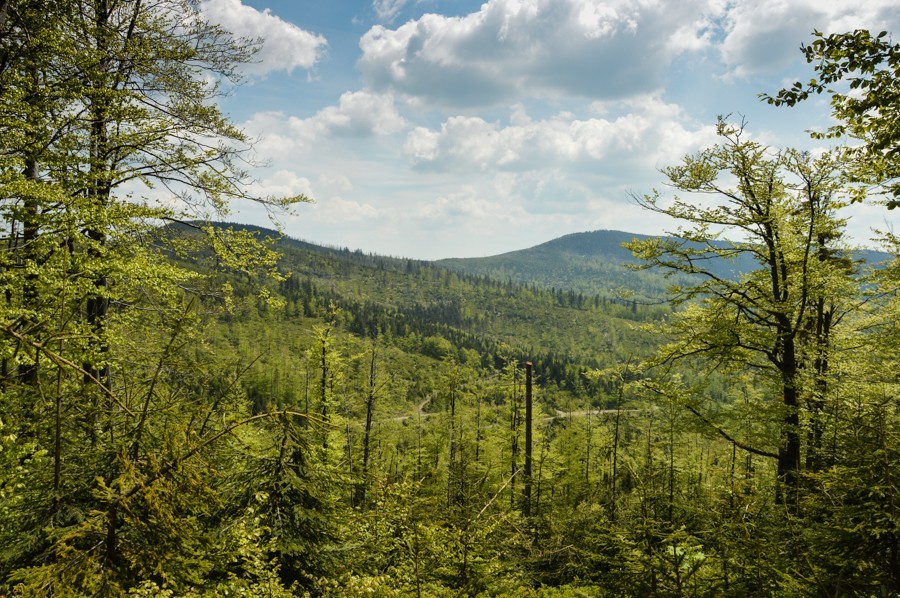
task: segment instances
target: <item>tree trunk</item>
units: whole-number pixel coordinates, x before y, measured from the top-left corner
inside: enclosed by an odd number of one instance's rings
[[[368,393],[366,401],[366,417],[363,442],[363,453],[361,477],[361,481],[358,487],[356,499],[356,505],[365,508],[369,478],[368,472],[370,456],[371,436],[371,432],[373,423],[374,409],[376,394],[376,351],[373,345],[369,375],[369,384]]]
[[[510,422],[511,442],[510,467],[510,509],[515,508],[516,496],[515,485],[518,466],[519,443],[518,430],[519,421],[518,382],[517,377],[518,371],[517,364],[513,366],[513,384],[511,404]]]
[[[328,372],[327,349],[327,332],[326,337],[322,339],[322,343],[320,360],[321,374],[321,390],[320,394],[321,408],[321,412],[324,428],[323,441],[322,446],[325,453],[325,458],[327,461],[328,437],[328,432],[327,428],[328,420],[327,391]]]
[[[616,410],[614,422],[613,444],[611,457],[612,459],[612,473],[610,483],[610,512],[611,518],[614,522],[616,515],[617,493],[618,465],[618,449],[620,434],[620,426],[622,402],[624,391],[624,380],[621,380],[617,392]]]
[[[30,197],[24,199],[24,206],[22,256],[23,265],[37,260],[36,245],[39,236],[38,209],[37,201]],[[22,295],[23,309],[38,309],[39,295],[37,288],[37,276],[34,272],[25,276]],[[18,377],[21,382],[33,386],[38,383],[38,355],[35,350],[34,359],[30,362],[20,363],[18,367]],[[39,181],[38,163],[33,157],[28,159],[23,173],[29,181],[36,183]],[[33,327],[38,324],[29,317],[23,320],[22,329],[26,335],[33,334]]]
[[[532,427],[533,407],[532,384],[532,362],[525,363],[526,369],[525,392],[525,451],[524,474],[524,487],[523,491],[524,501],[524,506],[523,510],[526,517],[531,517],[532,473]]]
[[[809,471],[819,471],[827,466],[829,459],[824,455],[823,438],[825,427],[825,409],[828,386],[827,378],[829,366],[830,333],[833,320],[833,310],[831,306],[827,305],[824,298],[820,298],[817,302],[816,308],[815,335],[816,340],[814,366],[815,379],[813,383],[812,396],[808,402],[810,422],[806,461],[806,466]]]
[[[108,98],[101,93],[92,97],[89,102],[91,117],[90,140],[90,172],[92,179],[90,198],[96,205],[98,215],[91,216],[96,219],[109,207],[111,192],[108,123]],[[93,336],[92,353],[84,363],[84,382],[86,389],[98,384],[109,389],[110,367],[108,361],[109,347],[105,337],[109,305],[107,293],[108,279],[102,268],[94,280],[95,294],[86,299],[86,320]],[[96,48],[101,59],[99,67],[100,77],[110,76],[110,56],[107,37],[109,33],[109,8],[106,0],[99,0],[96,9]],[[104,260],[102,253],[108,239],[102,221],[89,223],[86,231],[89,242],[88,254],[93,261]],[[91,408],[88,420],[91,445],[96,446],[99,421],[99,392],[91,391]],[[106,78],[93,82],[96,87],[109,90],[109,82]]]
[[[7,20],[8,18],[9,0],[0,0],[0,39],[2,39]]]
[[[782,436],[777,458],[778,493],[776,497],[778,501],[793,508],[797,506],[799,498],[798,492],[799,488],[801,468],[801,449],[798,392],[795,383],[795,375],[788,370],[784,375],[783,398],[783,404],[787,411],[782,424]],[[793,353],[793,344],[790,342],[790,351],[786,353],[786,369],[796,364]],[[797,372],[795,366],[792,372]]]

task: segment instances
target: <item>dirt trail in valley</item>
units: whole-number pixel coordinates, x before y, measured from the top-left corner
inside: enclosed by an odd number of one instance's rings
[[[414,415],[397,416],[388,419],[388,421],[404,421],[413,417],[422,418],[426,418],[434,414],[424,412],[425,407],[431,402],[433,396],[428,396],[417,404],[416,410]]]

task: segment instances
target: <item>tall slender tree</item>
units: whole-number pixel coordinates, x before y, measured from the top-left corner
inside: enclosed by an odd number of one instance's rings
[[[9,0],[0,5],[0,179],[0,218],[10,251],[0,255],[4,294],[0,308],[0,355],[5,363],[2,400],[7,430],[32,439],[31,466],[20,490],[2,499],[12,514],[0,527],[5,549],[0,561],[0,576],[20,578],[34,593],[115,593],[124,590],[140,573],[156,566],[170,570],[172,583],[192,577],[163,546],[180,534],[185,555],[200,548],[200,526],[170,527],[163,522],[187,516],[190,501],[208,493],[210,485],[189,473],[192,461],[219,442],[233,422],[210,417],[224,402],[204,395],[203,366],[186,355],[199,321],[182,289],[196,277],[164,259],[168,230],[159,228],[160,221],[205,218],[226,212],[231,200],[256,200],[275,210],[302,198],[252,198],[240,160],[248,139],[222,115],[215,102],[225,82],[239,80],[237,68],[252,57],[255,46],[206,21],[192,0],[48,0]],[[232,236],[210,226],[204,228],[224,266],[248,268],[273,259],[266,251],[255,255]],[[231,417],[241,418],[244,407],[233,391]],[[167,197],[160,205],[149,200],[153,186]],[[176,483],[170,476],[179,468],[187,477]]]
[[[776,460],[782,499],[796,505],[802,462],[802,426],[810,415],[815,420],[821,404],[821,383],[827,376],[825,319],[829,329],[839,321],[839,313],[853,296],[849,272],[839,244],[843,222],[836,213],[848,193],[840,164],[830,153],[817,158],[792,150],[775,151],[746,138],[744,130],[721,120],[718,127],[721,144],[686,158],[682,164],[663,170],[672,185],[680,191],[713,196],[712,203],[677,198],[668,204],[657,194],[636,198],[639,205],[687,224],[673,237],[631,242],[630,248],[649,265],[692,275],[696,283],[672,287],[674,302],[686,306],[668,329],[676,338],[658,354],[657,365],[692,359],[708,370],[756,372],[776,400],[779,439],[773,447],[741,447]],[[751,256],[759,268],[742,275],[724,272],[716,265],[743,255]],[[707,423],[713,423],[697,405],[686,405]],[[733,441],[734,437],[720,427],[716,430]]]

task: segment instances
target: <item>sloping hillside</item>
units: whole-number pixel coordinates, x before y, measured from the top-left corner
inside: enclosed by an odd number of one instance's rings
[[[526,284],[534,284],[545,288],[570,289],[580,293],[613,297],[621,295],[652,299],[664,298],[667,285],[676,282],[685,282],[683,278],[667,278],[662,271],[635,271],[626,266],[639,263],[622,244],[635,239],[646,239],[650,236],[618,231],[598,230],[567,235],[530,248],[482,258],[457,258],[441,260],[435,263],[456,271]],[[732,261],[720,260],[710,266],[720,276],[733,277],[758,267],[748,255]],[[870,250],[854,251],[854,259],[874,263],[888,259],[888,254]]]
[[[634,357],[651,354],[658,340],[635,324],[664,317],[671,309],[664,305],[643,305],[628,301],[612,301],[570,290],[553,292],[543,288],[454,271],[431,262],[381,256],[345,249],[324,247],[280,236],[272,230],[246,225],[222,225],[277,239],[274,248],[281,254],[279,269],[286,279],[270,289],[285,299],[285,321],[324,317],[330,310],[339,309],[344,329],[361,337],[388,336],[405,341],[407,349],[436,357],[452,354],[461,361],[477,358],[485,366],[500,366],[510,357],[533,361],[540,379],[573,389],[583,382],[581,373],[588,368],[607,367]],[[252,294],[251,283],[238,277],[230,281],[239,295]]]
[[[625,265],[639,263],[622,244],[635,239],[647,239],[647,236],[618,231],[598,230],[567,235],[527,249],[481,258],[444,259],[436,263],[453,270],[550,288],[569,289],[582,293],[610,297],[621,295],[634,295],[653,298],[662,297],[669,282],[661,272],[631,270]]]

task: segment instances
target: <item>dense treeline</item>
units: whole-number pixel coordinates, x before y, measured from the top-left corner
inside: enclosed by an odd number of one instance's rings
[[[232,333],[246,342],[249,328],[266,338],[246,355],[267,354],[255,376],[257,401],[320,394],[323,370],[317,348],[323,335],[310,334],[280,365],[274,365],[291,331],[305,317],[328,320],[330,338],[342,348],[343,420],[330,422],[344,431],[328,443],[343,448],[337,459],[349,474],[364,475],[346,493],[345,504],[374,518],[385,517],[400,499],[405,523],[391,533],[400,534],[401,550],[389,559],[369,542],[366,557],[353,556],[360,566],[329,582],[336,592],[423,592],[426,596],[457,591],[493,595],[542,584],[596,594],[799,594],[830,576],[842,591],[891,586],[891,540],[864,558],[882,573],[846,577],[855,565],[835,559],[815,570],[807,569],[815,550],[833,551],[834,520],[812,524],[823,512],[816,486],[843,474],[837,463],[851,463],[858,445],[844,434],[859,435],[863,419],[845,428],[841,410],[879,413],[879,447],[896,438],[896,413],[864,398],[870,390],[894,388],[890,365],[852,365],[867,354],[833,348],[832,367],[842,363],[840,376],[829,374],[827,407],[817,408],[810,397],[803,414],[805,480],[789,501],[778,473],[779,413],[765,376],[722,368],[722,357],[704,357],[676,374],[667,365],[672,347],[643,363],[624,361],[596,371],[576,392],[561,393],[546,385],[538,388],[535,491],[531,518],[522,523],[523,373],[517,354],[507,353],[504,367],[452,341],[446,323],[427,330],[359,329],[351,301],[332,311],[340,294],[320,295],[310,277],[298,284],[315,297],[310,314],[288,301],[283,310],[256,309],[242,313],[243,328]],[[895,301],[892,266],[868,272],[859,264],[844,282],[870,294],[871,307],[847,318],[864,335],[849,343],[878,343],[878,360],[893,360],[889,329]],[[374,420],[367,417],[370,358],[377,354],[378,371],[389,378],[375,402]],[[275,371],[282,387],[298,354],[307,365],[284,393],[268,382]],[[446,300],[430,313],[460,324],[458,303]],[[834,470],[815,464],[815,438],[830,438],[827,460]],[[500,527],[480,538],[470,526],[483,507],[485,520]],[[858,508],[892,513],[889,494]],[[692,308],[680,314],[696,335],[702,328]],[[847,405],[840,398],[846,383],[860,393]],[[600,393],[605,411],[590,411],[593,394]],[[856,366],[869,372],[865,383],[857,374],[843,379]],[[357,500],[359,483],[365,486],[366,501]],[[399,312],[388,312],[387,320],[403,321]],[[354,524],[344,542],[363,530]],[[432,513],[438,504],[447,512],[438,518]],[[849,299],[853,291],[844,287],[840,297]],[[366,421],[373,422],[366,442]],[[824,412],[819,424],[811,417]]]
[[[465,350],[476,351],[482,366],[500,368],[511,357],[534,362],[539,381],[585,395],[591,386],[584,374],[589,370],[609,366],[627,357],[648,356],[654,341],[629,322],[654,320],[672,312],[668,306],[641,306],[632,301],[603,301],[598,295],[591,301],[572,291],[543,290],[473,275],[459,274],[425,262],[392,258],[312,245],[288,239],[278,240],[284,278],[276,288],[285,301],[285,314],[322,317],[335,306],[342,311],[346,330],[364,337],[406,338],[415,333],[427,346],[421,351],[439,359],[450,354],[464,362]],[[269,240],[279,239],[273,231],[247,226],[237,227]],[[600,384],[604,397],[595,399],[608,402],[608,388]]]
[[[529,348],[511,346],[496,339],[473,331],[481,330],[486,317],[482,314],[465,317],[459,301],[450,300],[424,305],[420,303],[392,308],[368,300],[363,303],[348,299],[336,292],[319,290],[310,277],[298,284],[297,277],[290,275],[279,285],[286,302],[286,314],[310,317],[324,317],[329,309],[338,308],[345,314],[346,328],[349,332],[362,337],[375,338],[382,336],[401,338],[417,335],[421,340],[418,351],[426,355],[440,359],[449,355],[464,361],[468,349],[478,354],[480,366],[499,368],[511,357],[523,362],[529,360],[535,363],[539,382],[543,384],[553,383],[562,388],[573,390],[584,384],[586,371],[600,366],[597,360],[589,356],[578,359],[564,353],[559,355]]]
[[[603,299],[625,301],[624,297],[639,297],[643,301],[657,301],[664,298],[666,287],[672,282],[661,272],[647,271],[636,273],[627,267],[637,263],[632,254],[623,248],[622,244],[645,236],[615,231],[596,231],[568,235],[537,246],[496,256],[477,258],[458,258],[439,260],[437,264],[458,272],[484,276],[499,280],[510,280],[520,284]]]
[[[317,277],[326,277],[330,274],[345,276],[351,275],[357,267],[381,272],[404,273],[423,280],[440,281],[444,288],[453,288],[462,285],[473,287],[482,286],[511,295],[527,295],[529,301],[579,309],[588,309],[592,307],[610,316],[643,321],[660,317],[670,311],[669,307],[643,303],[636,300],[615,295],[611,292],[617,289],[610,281],[603,278],[592,280],[595,285],[606,284],[607,294],[586,294],[566,285],[560,288],[516,281],[510,277],[467,272],[460,268],[451,268],[442,264],[448,260],[436,263],[403,258],[395,258],[341,248],[316,245],[281,236],[273,231],[252,225],[228,224],[235,229],[255,233],[264,239],[278,239],[282,241],[287,260],[297,266],[297,272],[312,272]],[[727,265],[720,268],[724,273],[730,270]],[[639,280],[645,273],[632,274]],[[657,277],[664,279],[663,273],[656,273]],[[630,240],[631,236],[622,235],[623,239]],[[660,283],[660,292],[664,285]],[[333,261],[328,258],[339,258]]]

